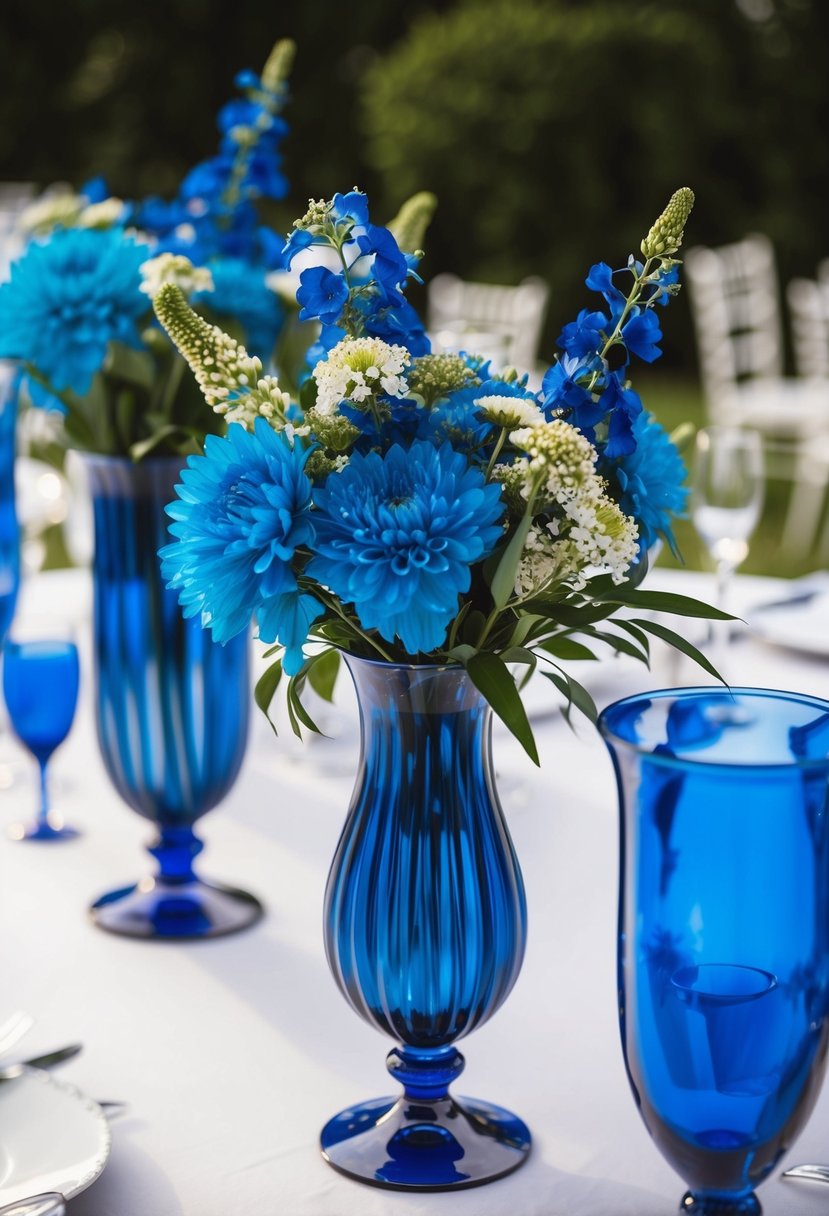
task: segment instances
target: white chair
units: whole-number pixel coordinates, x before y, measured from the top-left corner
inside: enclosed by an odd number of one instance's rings
[[[753,427],[770,436],[795,441],[811,437],[818,431],[829,432],[829,380],[786,377],[783,373],[783,349],[777,274],[773,249],[767,237],[752,234],[741,241],[717,249],[697,248],[687,251],[685,269],[696,333],[701,375],[709,417],[712,422]]]
[[[823,381],[829,380],[829,281],[822,282],[797,277],[788,284],[786,293],[790,316],[794,358],[798,377]]]
[[[534,371],[549,290],[545,282],[537,277],[526,277],[518,286],[505,286],[465,281],[452,274],[444,273],[431,280],[428,287],[428,325],[436,345],[445,350],[468,348],[491,357],[500,366],[514,365],[521,370]]]

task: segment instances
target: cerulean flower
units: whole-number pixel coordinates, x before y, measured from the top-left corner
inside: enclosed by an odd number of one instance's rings
[[[577,358],[565,355],[550,366],[543,379],[541,392],[542,406],[550,419],[555,416],[562,416],[580,430],[592,443],[594,439],[594,428],[602,420],[606,411],[578,381],[578,377],[585,372],[585,364]]]
[[[266,366],[270,362],[274,346],[283,321],[283,308],[277,296],[267,285],[265,270],[240,259],[227,258],[216,260],[209,265],[214,287],[212,291],[200,293],[194,298],[194,303],[202,303],[221,319],[228,317],[237,319],[244,331],[245,347],[249,352],[259,357]]]
[[[613,271],[606,263],[600,262],[592,267],[585,281],[588,288],[601,293],[610,307],[611,317],[614,323],[618,319],[625,307],[626,297],[613,283]]]
[[[148,248],[118,228],[97,230],[71,229],[54,231],[47,242],[31,244],[22,258],[12,268],[10,281],[0,287],[0,357],[17,358],[30,363],[58,390],[71,389],[83,396],[106,359],[109,343],[114,341],[138,348],[141,343],[136,321],[148,308],[147,297],[140,292],[140,266],[148,257]]]
[[[633,431],[634,422],[642,413],[643,407],[640,397],[631,387],[625,387],[620,373],[612,373],[607,376],[606,386],[601,395],[599,403],[604,413],[609,416],[608,436],[604,450],[605,455],[612,459],[621,457],[633,451],[636,443]]]
[[[622,327],[621,336],[629,352],[637,356],[647,363],[653,362],[660,357],[661,351],[657,344],[663,338],[658,318],[652,310],[648,309],[643,311],[637,310],[628,322]]]
[[[315,266],[305,269],[300,276],[300,285],[296,293],[296,297],[301,306],[299,320],[318,319],[324,323],[332,324],[337,321],[348,298],[349,292],[343,276],[335,273],[322,266]]]
[[[572,356],[579,357],[595,354],[604,344],[605,336],[611,327],[607,316],[601,311],[580,310],[576,321],[566,324],[562,330],[557,343],[559,347]]]
[[[679,452],[667,433],[649,414],[641,413],[632,425],[636,448],[619,462],[615,469],[615,476],[621,491],[620,504],[623,511],[635,518],[639,526],[640,542],[647,549],[661,534],[674,549],[670,516],[681,516],[684,512],[689,489],[683,484],[687,472]]]
[[[499,486],[486,483],[480,470],[468,466],[467,458],[447,444],[437,447],[419,440],[408,449],[395,445],[384,454],[353,455],[343,471],[329,475],[323,487],[315,491],[315,555],[308,567],[308,574],[329,587],[344,604],[352,604],[364,629],[376,629],[389,643],[397,637],[410,655],[425,654],[440,646],[458,609],[458,597],[471,587],[471,565],[487,556],[502,535],[499,525],[504,509]]]
[[[300,591],[292,565],[297,548],[311,544],[314,532],[311,517],[311,483],[304,471],[307,452],[292,444],[284,432],[277,433],[260,417],[251,431],[232,423],[225,438],[208,435],[203,455],[191,456],[176,489],[179,499],[166,509],[173,520],[168,531],[178,539],[161,550],[163,575],[178,595],[186,618],[199,614],[218,642],[225,642],[245,630],[254,616],[261,639],[267,642],[279,641],[286,649],[284,664],[287,674],[296,674],[303,662],[302,647],[311,624],[324,610],[314,597]]]

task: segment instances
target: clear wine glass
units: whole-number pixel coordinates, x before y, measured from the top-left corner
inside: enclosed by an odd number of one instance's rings
[[[716,563],[717,571],[717,601],[720,608],[724,607],[731,577],[748,555],[750,538],[759,520],[764,494],[764,473],[762,439],[758,431],[712,426],[700,430],[697,434],[691,493],[691,517],[694,526]]]
[[[3,690],[11,724],[17,738],[37,760],[40,774],[38,811],[32,823],[12,825],[9,832],[14,840],[66,840],[78,835],[50,806],[47,777],[48,762],[56,749],[65,739],[72,725],[77,702],[79,681],[79,664],[76,644],[69,634],[52,623],[44,623],[44,628],[37,625],[13,626],[3,654]]]

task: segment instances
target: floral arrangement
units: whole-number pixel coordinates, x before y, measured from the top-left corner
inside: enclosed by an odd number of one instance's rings
[[[256,700],[266,709],[284,671],[289,676],[288,705],[293,726],[315,728],[300,698],[305,682],[328,696],[341,651],[395,663],[461,665],[537,763],[535,745],[509,664],[538,665],[568,701],[592,716],[596,711],[586,690],[560,665],[563,660],[595,657],[589,646],[597,641],[647,661],[650,634],[668,641],[714,670],[684,638],[647,617],[610,620],[622,605],[713,618],[723,614],[686,598],[639,590],[630,573],[646,568],[646,550],[660,536],[672,545],[671,519],[685,507],[684,464],[670,437],[644,410],[627,377],[631,355],[650,362],[659,356],[659,309],[678,290],[677,257],[694,194],[678,190],[623,271],[596,264],[586,283],[603,298],[602,308],[583,311],[560,335],[561,353],[534,394],[518,369],[496,369],[475,354],[432,354],[422,323],[404,294],[422,255],[406,252],[390,230],[371,223],[367,197],[356,190],[309,206],[284,245],[285,266],[299,271],[301,316],[319,321],[320,335],[298,403],[239,342],[195,313],[176,284],[164,284],[154,297],[157,316],[191,366],[208,403],[231,422],[226,437],[208,436],[203,454],[190,457],[169,512],[174,542],[162,550],[163,570],[188,616],[197,615],[221,642],[248,628],[252,617],[275,659],[259,683]],[[631,281],[626,295],[616,284],[624,275]],[[323,645],[305,655],[309,638]],[[409,227],[418,228],[416,206]]]
[[[79,193],[48,193],[25,213],[23,222],[32,239],[0,291],[0,356],[23,361],[33,403],[63,409],[68,440],[80,448],[138,459],[149,454],[199,451],[206,432],[222,429],[221,420],[205,409],[201,396],[182,374],[183,364],[154,318],[151,297],[163,281],[173,279],[186,288],[198,309],[231,328],[264,362],[270,362],[285,310],[269,282],[269,273],[279,266],[282,241],[259,221],[257,200],[284,198],[288,185],[281,171],[280,145],[287,128],[281,113],[287,99],[287,80],[293,57],[293,43],[277,42],[260,76],[245,70],[235,78],[242,95],[219,111],[220,148],[217,155],[192,169],[173,202],[152,198],[131,204],[110,196],[103,181],[92,181]]]

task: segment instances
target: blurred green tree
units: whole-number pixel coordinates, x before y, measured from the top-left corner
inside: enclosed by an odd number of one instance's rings
[[[639,239],[674,187],[687,184],[697,189],[698,203],[688,234],[692,242],[718,244],[760,228],[777,240],[787,268],[810,250],[814,262],[817,216],[799,227],[805,204],[801,183],[809,181],[822,206],[829,180],[823,147],[817,156],[816,115],[825,113],[829,89],[808,37],[828,19],[810,0],[742,0],[740,5],[719,0],[659,0],[464,0],[447,16],[422,15],[402,41],[368,70],[362,84],[368,160],[381,178],[387,211],[416,187],[435,191],[440,207],[430,235],[428,268],[451,269],[465,277],[512,282],[529,273],[540,273],[554,289],[546,353],[559,326],[587,294],[577,288],[588,265],[599,256],[613,263],[638,246]],[[690,357],[691,344],[687,309],[680,308],[684,323],[672,322],[670,343]],[[799,72],[805,123],[800,125],[786,81]]]

